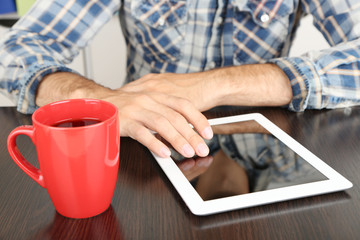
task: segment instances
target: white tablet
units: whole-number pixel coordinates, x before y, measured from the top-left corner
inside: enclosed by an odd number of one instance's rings
[[[171,158],[161,158],[154,154],[153,155],[158,163],[193,214],[198,215],[205,215],[266,204],[309,196],[344,190],[352,187],[352,183],[346,179],[262,115],[257,113],[253,113],[209,120],[215,134],[213,139],[207,142],[210,149],[209,157],[203,158],[184,159],[174,151]]]

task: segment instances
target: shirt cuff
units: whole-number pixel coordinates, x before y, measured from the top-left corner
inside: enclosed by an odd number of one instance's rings
[[[46,63],[41,64],[34,64],[29,67],[26,71],[25,75],[19,82],[20,91],[17,108],[18,111],[25,114],[31,114],[39,107],[35,103],[36,92],[39,84],[44,77],[49,74],[57,72],[72,72],[76,73],[75,71],[63,65],[57,64],[53,62]]]
[[[287,76],[290,82],[292,89],[293,94],[293,98],[289,106],[289,110],[300,112],[306,109],[322,109],[322,90],[321,77],[318,73],[318,70],[315,64],[311,61],[305,58],[297,57],[293,57],[291,58],[279,58],[270,60],[269,62],[273,63],[280,67],[284,72]]]

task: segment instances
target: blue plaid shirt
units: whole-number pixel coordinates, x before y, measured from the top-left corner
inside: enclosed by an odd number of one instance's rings
[[[307,108],[333,108],[360,104],[360,4],[358,0],[196,0],[56,0],[38,0],[34,7],[0,40],[0,87],[1,93],[9,94],[17,99],[19,112],[32,113],[37,107],[35,103],[35,95],[38,84],[45,75],[59,71],[73,71],[66,66],[114,14],[118,11],[126,40],[128,53],[127,70],[127,80],[131,81],[151,72],[157,73],[170,72],[180,73],[197,72],[219,67],[244,64],[273,62],[286,72],[292,86],[293,98],[289,108],[295,111],[301,111]],[[297,24],[297,16],[300,11],[313,15],[315,25],[322,33],[332,47],[319,51],[313,51],[298,57],[287,57]]]

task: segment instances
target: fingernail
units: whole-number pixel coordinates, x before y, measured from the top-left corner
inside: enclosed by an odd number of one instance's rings
[[[203,143],[199,144],[197,147],[198,155],[201,156],[207,156],[209,152],[209,149],[207,145]]]
[[[185,144],[183,147],[183,152],[185,153],[185,157],[190,157],[194,156],[195,153],[193,148],[188,144]]]
[[[203,138],[210,139],[213,137],[213,132],[211,127],[209,127],[211,126],[207,127],[203,130],[202,135],[205,137]]]
[[[164,157],[169,157],[171,155],[171,151],[167,148],[166,147],[162,147],[160,151],[163,158]]]

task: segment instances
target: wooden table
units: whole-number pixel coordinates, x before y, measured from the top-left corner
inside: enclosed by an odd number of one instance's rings
[[[128,138],[121,138],[121,155],[118,181],[111,206],[105,213],[93,218],[82,220],[67,219],[58,214],[55,210],[46,191],[19,169],[11,159],[6,148],[6,139],[11,130],[19,125],[30,124],[31,117],[16,112],[15,108],[0,108],[0,239],[157,239],[227,239],[360,239],[360,107],[323,111],[307,111],[303,113],[295,113],[279,108],[255,108],[251,109],[235,108],[218,109],[207,113],[208,117],[231,115],[252,112],[259,112],[263,114],[352,182],[355,186],[347,191],[272,204],[203,217],[194,216],[189,210],[146,148]],[[27,137],[19,136],[18,145],[25,157],[33,164],[37,166],[35,147]]]

